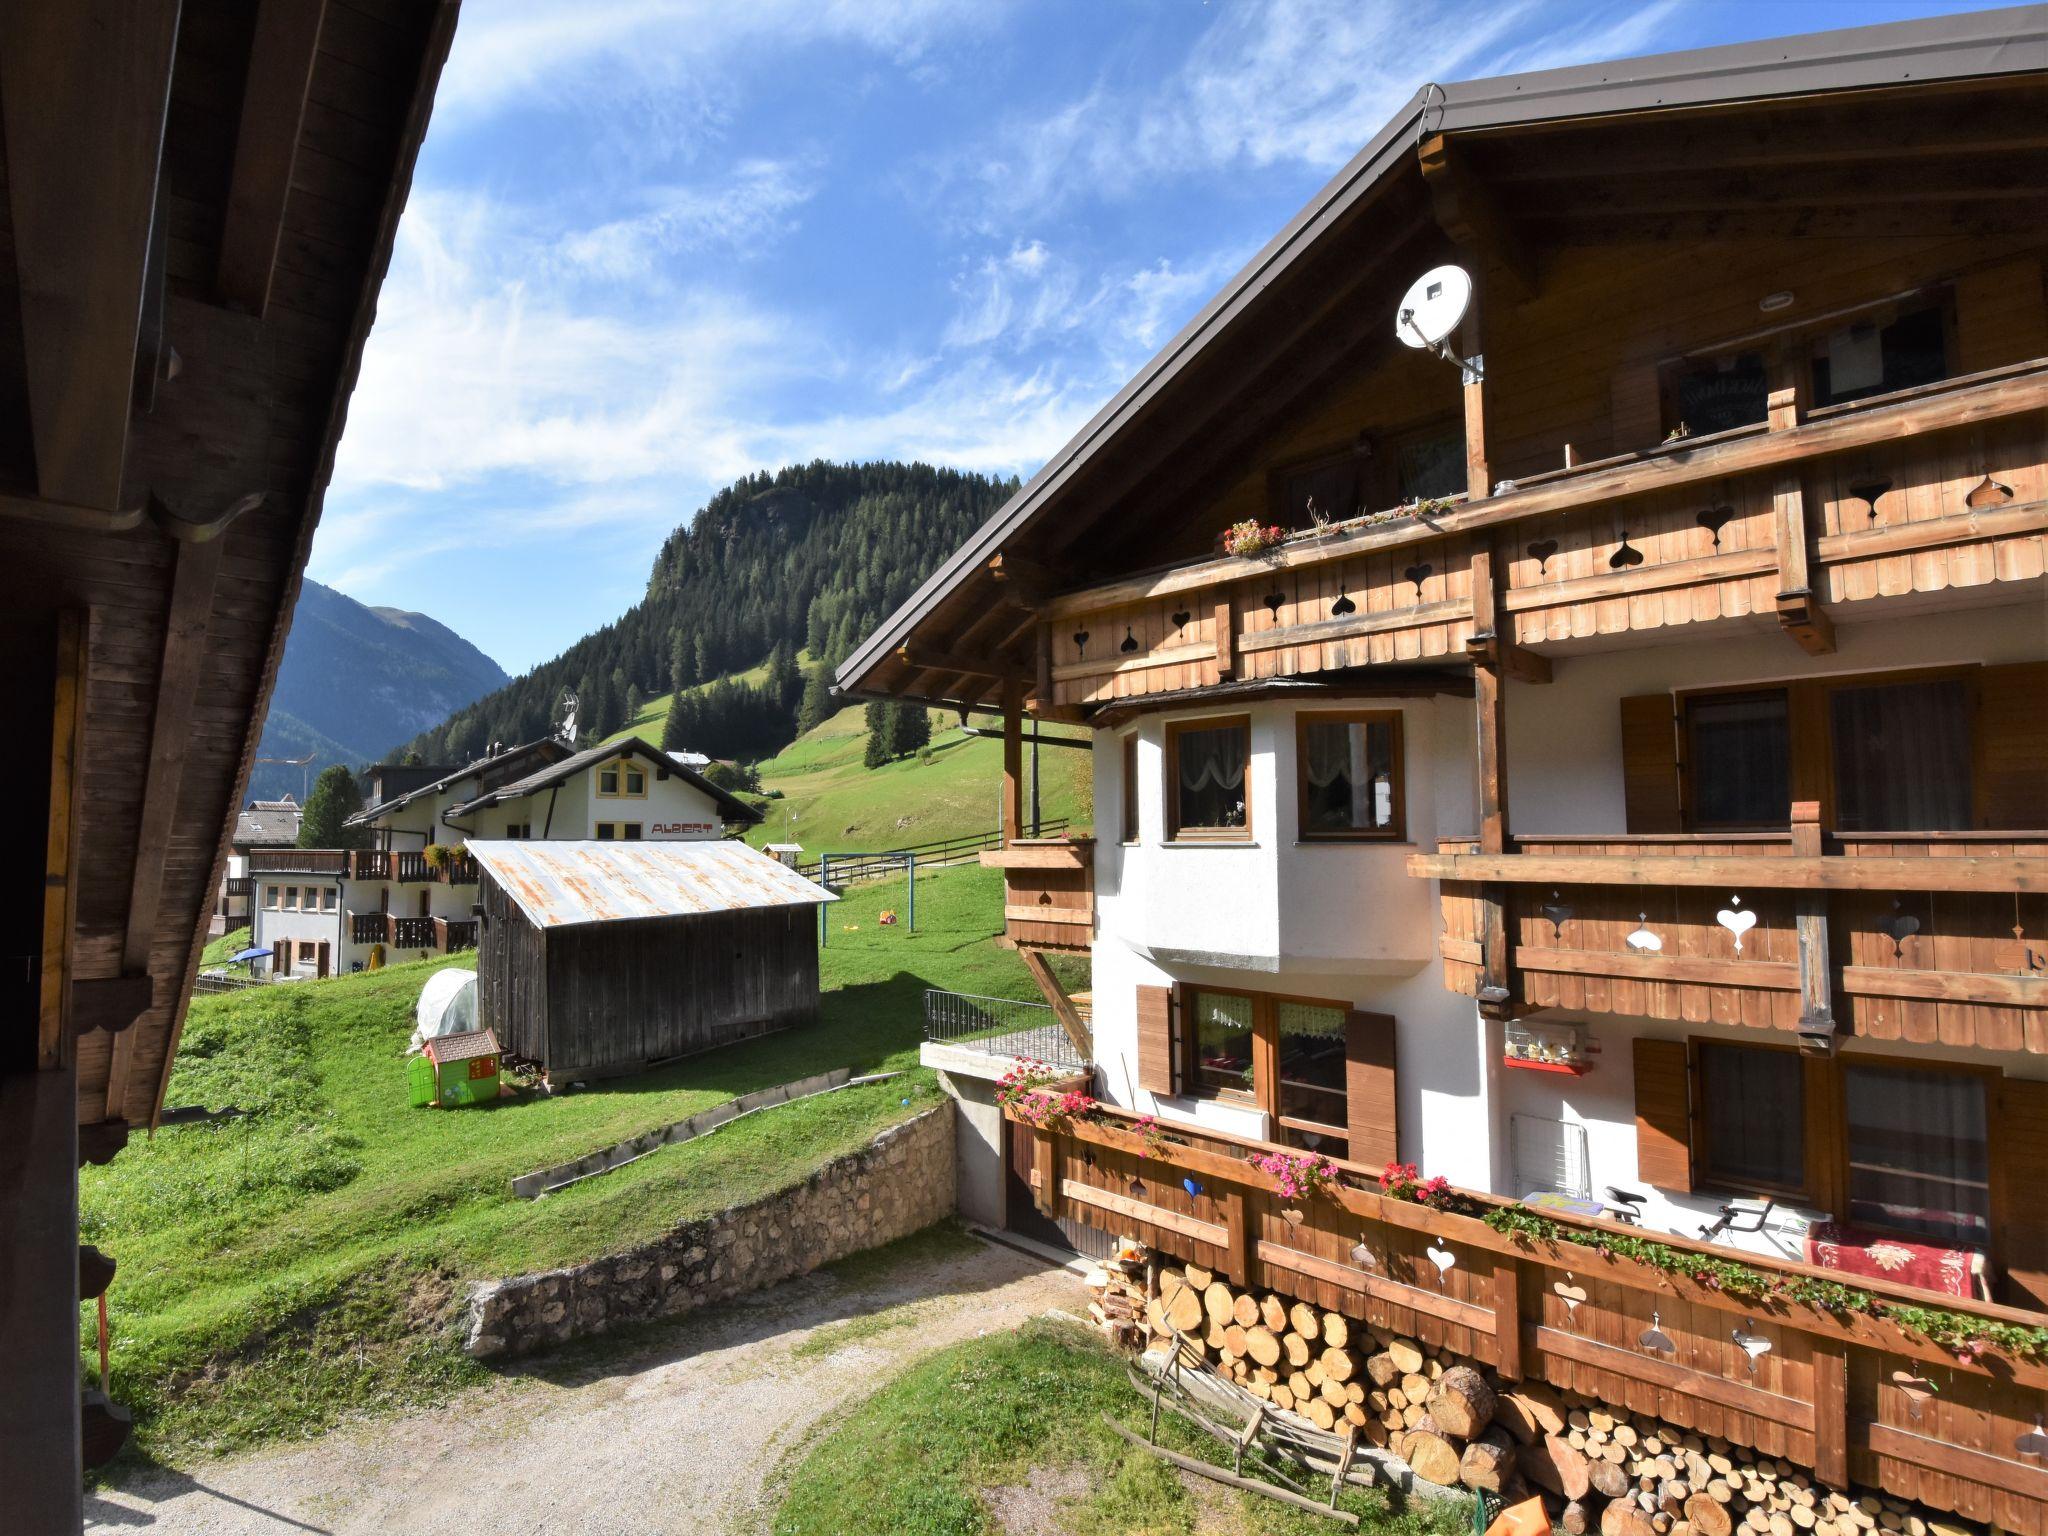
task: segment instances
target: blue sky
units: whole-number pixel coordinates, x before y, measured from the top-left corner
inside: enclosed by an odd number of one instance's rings
[[[1028,476],[1424,83],[1970,8],[1927,0],[1425,4],[1348,0],[468,0],[437,102],[312,556],[311,575],[367,602],[419,609],[451,625],[515,673],[547,658],[636,601],[659,543],[721,484],[792,461],[905,457]]]

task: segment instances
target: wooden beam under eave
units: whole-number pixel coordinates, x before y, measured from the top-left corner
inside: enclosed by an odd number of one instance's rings
[[[122,951],[123,975],[147,974],[157,932],[168,853],[189,746],[191,714],[198,694],[224,540],[177,544],[162,657],[159,668]],[[104,1111],[109,1119],[126,1118],[125,1099],[137,1032],[127,1029],[113,1038]]]
[[[1527,243],[1463,154],[1447,135],[1437,134],[1422,141],[1418,153],[1421,170],[1429,191],[1436,224],[1477,264],[1490,261],[1502,276],[1505,296],[1517,302],[1526,301],[1538,292],[1537,268]]]
[[[896,655],[907,666],[920,671],[953,673],[971,677],[1001,678],[1015,671],[1015,667],[998,657],[943,652],[934,648],[906,645],[898,648]]]
[[[267,305],[304,112],[324,15],[324,0],[262,0],[257,9],[214,286],[218,300],[261,318]]]
[[[111,512],[120,507],[160,164],[179,15],[179,0],[8,0],[0,9],[0,97],[31,429],[41,498]]]

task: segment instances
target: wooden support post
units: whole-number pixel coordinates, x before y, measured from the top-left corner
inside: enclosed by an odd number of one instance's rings
[[[49,1070],[0,1074],[0,1233],[0,1337],[7,1341],[7,1390],[0,1393],[0,1482],[6,1489],[10,1528],[25,1531],[77,1531],[82,1523],[82,1456],[78,1335],[79,1277],[77,1177],[78,1138],[75,1064],[69,1059]]]
[[[215,540],[203,543],[177,543],[163,654],[159,670],[122,951],[123,975],[147,974],[189,741],[192,710],[198,694],[214,591],[226,541]],[[104,1111],[107,1118],[125,1118],[128,1079],[135,1035],[129,1030],[113,1038]]]
[[[1815,1055],[1833,1055],[1836,1043],[1836,1022],[1833,1004],[1833,982],[1829,938],[1830,897],[1825,890],[1803,889],[1794,892],[1801,1006],[1797,1029],[1801,1049]],[[1820,858],[1822,847],[1818,802],[1807,800],[1793,803],[1791,826],[1793,856],[1803,858]]]
[[[1008,846],[1017,839],[1023,827],[1022,774],[1021,685],[1015,676],[1006,676],[1001,680],[1000,699],[1003,721],[1003,769],[1001,835],[1003,845]]]
[[[1507,1018],[1515,1016],[1513,1005],[1512,951],[1508,931],[1507,888],[1499,883],[1485,883],[1477,887],[1477,913],[1479,929],[1480,969],[1476,997],[1481,1014],[1490,1018]]]
[[[1251,1229],[1251,1216],[1243,1189],[1231,1188],[1222,1195],[1220,1201],[1224,1209],[1228,1240],[1223,1269],[1234,1285],[1247,1286],[1254,1284],[1255,1236]]]
[[[1486,391],[1480,292],[1475,272],[1475,292],[1461,329],[1460,342],[1467,365],[1463,376],[1462,393],[1469,502],[1483,500],[1492,494],[1485,432]]]
[[[1053,654],[1052,627],[1049,621],[1041,621],[1036,627],[1035,661],[1035,684],[1034,713],[1043,718],[1056,706],[1055,687],[1053,676]]]
[[[216,269],[215,290],[221,299],[261,318],[267,305],[306,99],[317,53],[325,0],[263,0],[257,9],[227,206]]]
[[[1216,603],[1214,620],[1217,676],[1219,681],[1229,681],[1235,676],[1237,668],[1235,602],[1226,596]]]
[[[1490,535],[1481,534],[1474,537],[1469,566],[1473,628],[1466,642],[1467,656],[1476,665],[1491,665],[1504,675],[1525,683],[1548,684],[1554,679],[1550,659],[1525,650],[1514,640],[1512,617],[1505,616],[1500,599],[1500,568]]]
[[[1053,1220],[1058,1218],[1061,1172],[1058,1160],[1057,1145],[1049,1131],[1042,1129],[1033,1129],[1033,1170],[1034,1202],[1040,1213]]]
[[[1831,617],[1820,603],[1811,585],[1809,546],[1802,479],[1796,472],[1783,475],[1774,487],[1774,529],[1779,571],[1776,611],[1786,633],[1809,654],[1830,654],[1837,648]]]
[[[1086,1022],[1081,1019],[1078,1009],[1050,967],[1042,951],[1020,946],[1017,951],[1027,970],[1053,1009],[1057,1019],[1084,1061],[1092,1061],[1092,1038]]]
[[[1518,1380],[1523,1374],[1522,1353],[1521,1264],[1511,1255],[1502,1253],[1494,1256],[1491,1292],[1497,1372],[1506,1381]]]
[[[1817,1480],[1834,1490],[1847,1491],[1849,1484],[1848,1365],[1846,1347],[1841,1341],[1815,1334],[1811,1356],[1815,1421],[1814,1442],[1814,1474]]]

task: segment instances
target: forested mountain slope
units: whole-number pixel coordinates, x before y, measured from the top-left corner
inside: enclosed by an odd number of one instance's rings
[[[690,719],[690,747],[717,757],[766,757],[796,737],[799,650],[828,664],[845,655],[1016,489],[1016,483],[921,464],[820,462],[749,476],[715,495],[693,520],[669,536],[654,562],[644,599],[625,615],[409,742],[430,761],[464,762],[493,742],[522,742],[553,732],[565,689],[579,698],[579,734],[599,740],[619,729],[651,698],[775,662],[762,685],[720,684]]]

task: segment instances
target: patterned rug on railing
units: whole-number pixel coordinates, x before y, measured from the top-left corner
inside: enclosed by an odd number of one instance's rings
[[[1210,1270],[1162,1262],[1127,1244],[1125,1258],[1101,1262],[1088,1278],[1097,1295],[1090,1311],[1113,1342],[1128,1350],[1172,1350],[1177,1332],[1203,1366],[1287,1414],[1394,1454],[1425,1481],[1489,1492],[1511,1502],[1540,1493],[1560,1530],[1580,1536],[1860,1536],[1978,1536],[1979,1526],[1878,1494],[1823,1487],[1809,1471],[1731,1443],[1530,1382],[1508,1384],[1475,1362],[1272,1292],[1236,1289]]]

